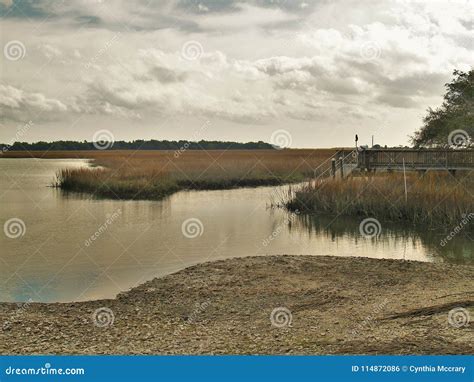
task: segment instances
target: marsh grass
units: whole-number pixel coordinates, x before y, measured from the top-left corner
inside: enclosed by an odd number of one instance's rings
[[[405,200],[405,191],[403,175],[396,173],[385,173],[380,175],[367,177],[356,176],[343,180],[331,178],[309,183],[294,191],[284,202],[288,209],[314,213],[328,213],[336,215],[348,215],[364,217],[373,217],[381,220],[409,222],[418,225],[433,227],[452,227],[474,212],[474,204],[473,191],[474,179],[468,174],[460,175],[455,178],[447,173],[429,173],[422,176],[414,173],[407,176],[407,200]],[[472,221],[465,229],[473,230]]]
[[[119,199],[160,199],[177,191],[187,189],[211,190],[216,189],[227,189],[239,187],[250,187],[300,182],[319,174],[330,166],[328,159],[336,150],[330,149],[320,150],[290,150],[188,151],[179,153],[168,151],[149,151],[96,153],[94,163],[98,168],[64,169],[58,173],[55,185],[64,190],[89,193],[103,197]]]

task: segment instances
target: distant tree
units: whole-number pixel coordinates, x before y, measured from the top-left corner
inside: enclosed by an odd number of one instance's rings
[[[115,141],[110,148],[110,150],[207,150],[242,150],[247,149],[254,150],[263,149],[272,150],[275,148],[270,144],[262,141],[242,143],[238,142],[218,141],[206,141],[202,140],[198,142],[181,140],[180,141],[136,140],[131,142],[121,141]],[[92,142],[84,141],[80,142],[76,141],[60,141],[48,142],[41,141],[33,143],[21,142],[16,142],[11,145],[0,143],[0,151],[22,151],[24,150],[33,151],[84,150],[97,150],[97,147]]]
[[[451,82],[446,84],[446,92],[442,105],[435,109],[428,108],[426,115],[423,120],[423,126],[410,138],[415,147],[467,147],[473,145],[474,135],[474,70],[471,69],[468,73],[457,70],[453,72],[454,78]]]

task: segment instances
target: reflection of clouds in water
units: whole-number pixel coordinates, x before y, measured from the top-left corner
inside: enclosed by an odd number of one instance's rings
[[[12,277],[0,292],[0,299],[6,301],[32,298],[36,301],[66,301],[108,298],[148,280],[175,272],[194,264],[221,259],[254,255],[309,255],[383,257],[430,261],[442,259],[459,262],[472,262],[472,241],[459,235],[443,248],[432,246],[441,240],[432,232],[404,230],[384,223],[384,231],[377,241],[362,239],[359,232],[360,219],[301,216],[289,220],[290,214],[282,209],[268,209],[269,200],[287,187],[223,190],[225,191],[181,192],[161,201],[136,201],[96,200],[84,195],[66,196],[44,186],[50,183],[57,169],[82,163],[60,160],[36,161],[32,160],[0,161],[0,171],[12,177],[17,173],[25,174],[16,182],[23,192],[11,191],[6,177],[0,177],[0,190],[9,190],[0,201],[0,220],[6,221],[10,216],[22,216],[31,224],[27,235],[19,242],[0,235],[1,257],[8,263],[0,268],[0,279],[7,280],[18,268],[20,277]],[[183,221],[192,216],[200,217],[205,227],[205,234],[193,240],[184,240],[181,229]],[[106,214],[121,209],[122,214],[92,246],[85,248],[82,244],[104,221]],[[278,234],[263,247],[262,241],[274,232]],[[29,257],[44,240],[40,255]],[[37,214],[33,201],[41,203],[42,214]],[[39,295],[34,295],[27,283],[32,284]]]
[[[361,236],[359,230],[359,219],[341,216],[336,218],[328,216],[301,215],[295,222],[295,226],[299,225],[300,229],[305,231],[314,236],[323,236],[338,245],[348,240],[354,244],[348,255],[358,256],[357,252],[362,248],[367,251],[372,251],[383,255],[374,257],[388,257],[389,253],[396,254],[392,258],[398,258],[410,260],[429,261],[443,261],[459,263],[474,263],[474,248],[468,235],[461,235],[444,247],[439,245],[439,238],[443,236],[443,232],[431,230],[415,229],[408,229],[401,224],[384,223],[384,232],[379,236],[377,241],[366,243]],[[341,247],[338,254],[343,255]]]

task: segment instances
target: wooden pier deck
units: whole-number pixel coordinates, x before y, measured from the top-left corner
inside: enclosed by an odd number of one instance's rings
[[[474,150],[470,149],[461,149],[457,150],[449,149],[400,149],[365,149],[358,151],[357,160],[357,168],[369,171],[383,170],[390,171],[399,171],[403,170],[404,166],[407,171],[447,170],[452,172],[460,170],[474,170]]]

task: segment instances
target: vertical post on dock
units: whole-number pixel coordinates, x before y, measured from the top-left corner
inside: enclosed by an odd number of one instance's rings
[[[407,203],[407,187],[406,174],[405,161],[403,156],[403,166],[404,180],[405,196],[405,203]]]
[[[340,157],[339,160],[340,169],[341,179],[345,178],[344,177],[343,166],[343,157]]]
[[[333,179],[335,179],[336,175],[336,159],[334,158],[333,157],[331,161],[332,175]]]

